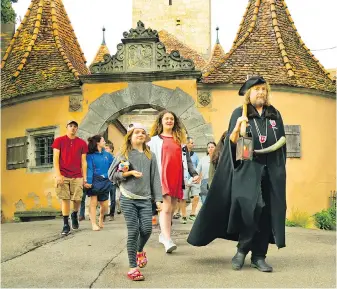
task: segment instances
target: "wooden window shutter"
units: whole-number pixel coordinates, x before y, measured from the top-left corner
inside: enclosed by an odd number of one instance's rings
[[[301,136],[300,125],[285,125],[285,130],[287,149],[287,158],[300,158],[301,156]]]
[[[27,166],[27,136],[23,136],[25,137],[20,137],[8,139],[6,140],[7,156],[6,164],[7,166],[7,170],[10,170],[22,168],[26,168]]]

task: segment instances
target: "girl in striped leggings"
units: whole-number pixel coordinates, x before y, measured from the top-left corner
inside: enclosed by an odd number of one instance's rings
[[[152,230],[152,208],[151,199],[155,200],[158,210],[160,210],[160,204],[162,200],[161,184],[155,155],[149,149],[145,142],[147,138],[147,134],[143,125],[139,123],[134,123],[129,126],[120,155],[116,157],[109,170],[109,179],[119,187],[121,194],[121,206],[126,222],[128,233],[127,248],[130,268],[127,277],[134,281],[140,281],[145,279],[139,269],[145,267],[148,261],[145,252],[143,249],[151,234]],[[130,167],[125,170],[127,161]]]

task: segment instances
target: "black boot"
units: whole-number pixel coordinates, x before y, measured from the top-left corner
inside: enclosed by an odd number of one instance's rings
[[[265,262],[265,258],[261,257],[259,258],[252,258],[251,261],[251,267],[256,268],[260,271],[263,272],[272,272],[273,270],[273,268]]]
[[[236,254],[232,259],[232,266],[233,270],[239,270],[243,267],[247,253],[245,253],[241,251],[238,250]]]

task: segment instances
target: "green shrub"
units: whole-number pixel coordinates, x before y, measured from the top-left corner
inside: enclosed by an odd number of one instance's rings
[[[333,204],[328,210],[328,212],[331,216],[335,224],[336,224],[336,202],[333,202]]]
[[[315,214],[314,213],[315,225],[319,228],[325,230],[332,230],[334,227],[334,221],[332,216],[329,212],[328,210],[322,210],[322,211]]]
[[[332,205],[329,209],[325,210],[322,210],[322,211],[315,214],[314,213],[315,225],[319,228],[325,230],[335,230],[336,228],[336,201],[334,201]]]

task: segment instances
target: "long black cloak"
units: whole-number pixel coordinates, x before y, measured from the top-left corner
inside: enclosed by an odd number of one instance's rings
[[[242,227],[251,228],[252,237],[258,228],[257,225],[261,210],[259,198],[261,195],[261,177],[264,165],[255,158],[253,161],[235,161],[235,151],[232,146],[229,137],[235,126],[236,121],[242,114],[242,107],[238,107],[233,113],[231,118],[227,136],[224,142],[224,149],[221,157],[205,202],[201,208],[187,240],[188,243],[195,246],[205,246],[217,238],[220,238],[237,241]],[[286,155],[286,146],[274,152],[268,154],[267,159],[267,163],[269,178],[269,186],[272,232],[270,239],[270,243],[275,243],[280,248],[285,247],[286,187],[286,173],[285,169]],[[285,135],[283,123],[280,113],[273,107],[269,105],[266,109],[265,116],[268,123],[267,129],[268,131],[268,140],[265,147],[275,143],[280,137]],[[260,149],[258,140],[257,131],[253,129],[254,123],[253,119],[259,116],[250,104],[248,107],[248,116],[255,149]]]

